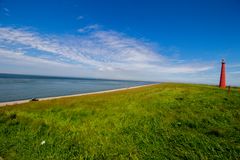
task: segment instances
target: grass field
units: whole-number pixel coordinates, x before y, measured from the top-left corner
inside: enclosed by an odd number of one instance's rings
[[[201,85],[179,84],[166,84],[168,83],[128,90],[102,94],[35,102],[13,106],[0,108],[0,156],[3,159],[20,159],[24,160],[43,159],[222,159],[240,159],[240,93],[235,87],[229,96],[227,90],[223,90],[213,86]]]

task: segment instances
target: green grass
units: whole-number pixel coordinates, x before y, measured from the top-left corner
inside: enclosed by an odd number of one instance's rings
[[[0,108],[0,156],[4,159],[21,159],[25,160],[42,159],[192,159],[240,159],[240,93],[235,87],[229,96],[227,90],[223,90],[213,86],[201,85],[179,84],[166,84],[158,85],[123,91],[93,95],[35,102],[13,106]],[[47,143],[41,145],[42,140]]]

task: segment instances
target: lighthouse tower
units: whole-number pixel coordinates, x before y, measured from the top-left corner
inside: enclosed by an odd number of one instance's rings
[[[226,69],[225,68],[226,64],[224,59],[222,59],[222,62],[221,73],[219,87],[222,88],[226,88]]]

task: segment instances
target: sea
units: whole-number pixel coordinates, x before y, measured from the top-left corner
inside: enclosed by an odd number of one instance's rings
[[[6,74],[0,74],[0,102],[7,102],[19,100],[25,100],[35,98],[42,98],[60,96],[76,94],[85,93],[89,93],[93,92],[109,90],[135,86],[151,84],[155,82],[137,81],[118,80],[100,79],[85,78],[65,77],[42,76],[32,75]]]

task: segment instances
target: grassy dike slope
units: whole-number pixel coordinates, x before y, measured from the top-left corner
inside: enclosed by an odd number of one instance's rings
[[[0,156],[4,159],[84,159],[84,158],[91,159],[240,159],[240,93],[235,89],[229,96],[226,91],[213,86],[201,85],[179,84],[168,84],[167,83],[147,87],[115,92],[45,101],[35,102],[13,106],[0,108]],[[46,143],[41,145],[42,140]]]

